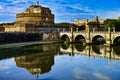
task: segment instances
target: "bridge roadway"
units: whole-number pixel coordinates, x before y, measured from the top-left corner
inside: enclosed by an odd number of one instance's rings
[[[87,44],[92,43],[96,40],[97,39],[98,39],[102,38],[105,42],[106,44],[104,45],[109,46],[114,44],[118,44],[120,41],[120,32],[113,32],[107,31],[109,32],[104,31],[98,32],[99,31],[94,32],[86,31],[74,31],[70,30],[72,31],[64,31],[59,33],[59,36],[61,40],[63,40],[68,37],[70,41],[70,42],[74,42],[80,40],[80,39],[84,41],[82,42],[89,43]]]
[[[116,48],[112,47],[114,48],[108,47],[103,46],[105,45],[90,46],[75,45],[71,44],[70,43],[69,47],[65,48],[62,46],[60,48],[60,53],[67,54],[65,53],[69,54],[68,53],[72,55],[76,54],[81,55],[86,55],[90,57],[90,56],[103,58],[107,58],[108,60],[112,59],[116,60],[120,60],[120,52],[117,51],[119,50],[115,50],[120,48]]]

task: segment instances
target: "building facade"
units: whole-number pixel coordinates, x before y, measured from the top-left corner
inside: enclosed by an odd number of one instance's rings
[[[46,27],[54,25],[54,14],[52,14],[52,12],[49,8],[40,6],[41,5],[37,4],[35,5],[31,5],[28,9],[27,7],[26,11],[18,14],[16,14],[16,21],[12,24],[5,24],[0,28],[5,28],[0,30],[5,30],[2,32],[35,32],[37,27],[37,31],[39,27],[40,28],[44,26]]]
[[[87,24],[90,22],[99,22],[100,26],[99,24],[99,30],[105,30],[104,21],[106,20],[102,19],[99,19],[98,16],[95,16],[95,18],[90,20],[86,19],[88,20],[80,20],[76,19],[74,20],[74,24],[78,26],[85,26],[85,31],[88,31],[89,29],[92,30],[92,27],[89,25]]]

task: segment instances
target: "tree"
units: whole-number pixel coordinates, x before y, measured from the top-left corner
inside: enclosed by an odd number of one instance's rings
[[[106,29],[110,28],[110,30],[114,30],[112,29],[115,28],[117,24],[117,20],[113,19],[107,19],[104,21],[105,27]]]
[[[72,23],[63,22],[61,23],[56,23],[53,25],[58,26],[70,26],[71,24]]]
[[[116,31],[120,31],[120,18],[118,21],[117,19],[117,25],[116,23],[115,29]]]
[[[94,31],[96,30],[94,29],[99,27],[99,22],[88,22],[88,25],[91,26],[93,31]]]
[[[115,28],[115,31],[120,31],[120,19],[106,19],[104,22],[106,30],[107,29],[110,27],[111,31]]]

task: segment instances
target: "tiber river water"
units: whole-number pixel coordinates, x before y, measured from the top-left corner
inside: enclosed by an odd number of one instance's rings
[[[35,45],[23,47],[19,47],[8,49],[0,49],[0,80],[120,80],[120,48],[119,46],[115,47],[106,47],[102,45],[85,46],[78,44],[45,44],[43,45]]]

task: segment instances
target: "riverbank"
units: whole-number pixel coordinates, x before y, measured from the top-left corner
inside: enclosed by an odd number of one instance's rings
[[[42,41],[43,33],[31,33],[17,32],[2,32],[4,33],[0,33],[0,44],[5,44],[14,43],[27,42],[41,41]]]
[[[36,41],[34,42],[27,42],[15,43],[4,44],[0,45],[0,49],[13,48],[21,47],[26,46],[34,45],[39,44],[47,44],[56,43],[60,43],[62,41]]]

